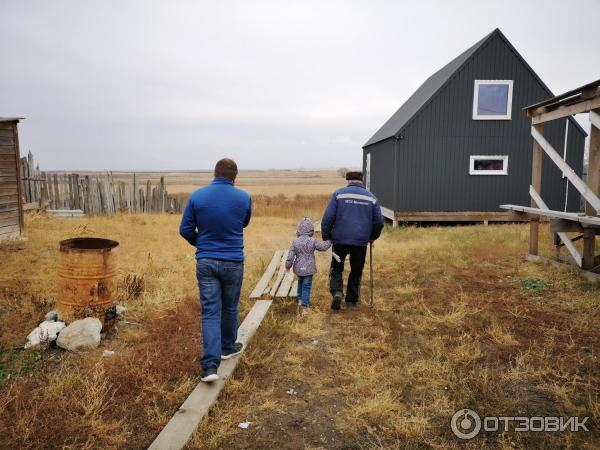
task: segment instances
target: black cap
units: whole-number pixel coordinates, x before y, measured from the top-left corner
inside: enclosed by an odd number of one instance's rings
[[[362,181],[363,179],[363,173],[360,171],[348,171],[346,174],[346,180],[350,181],[351,180],[355,180]]]

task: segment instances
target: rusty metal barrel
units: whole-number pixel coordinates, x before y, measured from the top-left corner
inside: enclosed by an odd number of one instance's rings
[[[116,292],[117,258],[116,252],[119,246],[117,241],[102,238],[88,237],[81,237],[64,240],[60,242],[58,273],[58,296],[57,307],[60,320],[68,322],[87,317],[96,317],[103,321],[106,310],[116,305],[113,297]]]

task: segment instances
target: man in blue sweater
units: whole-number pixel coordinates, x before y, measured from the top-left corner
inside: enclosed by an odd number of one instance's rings
[[[323,239],[333,241],[332,258],[329,277],[330,291],[333,297],[331,308],[338,311],[341,306],[343,287],[343,274],[345,259],[349,255],[350,263],[350,273],[348,277],[346,296],[346,308],[355,308],[358,304],[360,297],[360,288],[362,273],[364,267],[367,244],[374,241],[380,236],[384,223],[379,203],[376,197],[362,185],[363,173],[351,171],[346,174],[347,186],[335,191],[323,215],[321,225]]]
[[[217,162],[214,172],[215,177],[212,183],[192,193],[186,205],[181,222],[179,232],[190,244],[196,247],[196,271],[199,288],[202,313],[203,356],[200,361],[202,372],[201,381],[212,382],[219,379],[217,372],[221,359],[228,359],[242,352],[242,344],[237,342],[238,307],[243,277],[243,230],[249,223],[251,215],[251,199],[248,193],[235,187],[234,184],[238,171],[236,163],[232,159],[225,158]]]

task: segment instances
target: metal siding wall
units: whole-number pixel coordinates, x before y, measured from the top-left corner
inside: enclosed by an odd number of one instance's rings
[[[363,174],[366,170],[366,154],[371,152],[371,191],[379,200],[381,205],[390,209],[394,208],[393,202],[394,152],[394,139],[387,139],[363,149]]]
[[[523,107],[549,96],[500,37],[496,36],[488,42],[412,121],[404,131],[400,146],[397,172],[399,177],[397,211],[500,211],[499,205],[505,203],[530,205],[528,190],[531,180],[531,165],[533,140],[530,133],[530,120],[522,110]],[[478,121],[472,119],[473,92],[475,79],[502,79],[513,80],[512,120]],[[546,156],[543,165],[542,196],[551,208],[563,210],[565,185],[558,170]],[[469,176],[469,156],[486,155],[509,155],[508,176]],[[564,138],[564,120],[545,125],[545,134],[551,143],[562,153]],[[583,145],[580,133],[571,124],[569,142],[568,159],[577,157],[582,160]]]

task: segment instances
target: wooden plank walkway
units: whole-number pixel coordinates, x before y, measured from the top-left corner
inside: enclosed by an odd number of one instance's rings
[[[277,266],[280,261],[283,252],[281,250],[277,250],[274,255],[266,270],[254,289],[251,293],[249,297],[252,299],[257,298],[261,298],[271,279],[276,270]]]
[[[289,252],[290,251],[286,250],[283,255],[280,264],[279,270],[276,278],[275,281],[272,286],[270,292],[270,297],[274,297],[277,292],[283,278],[285,274],[285,262],[287,259]]]
[[[292,272],[285,272],[285,264],[289,251],[277,250],[259,281],[249,296],[252,299],[264,299],[283,298],[287,297],[292,298],[297,298],[297,282],[296,278]]]
[[[149,447],[150,450],[178,450],[182,448],[189,442],[202,419],[208,412],[231,375],[243,354],[237,357],[222,361],[218,372],[221,379],[209,384],[200,382]],[[245,348],[262,321],[272,303],[270,300],[258,300],[251,309],[238,329],[238,341],[243,343]]]

